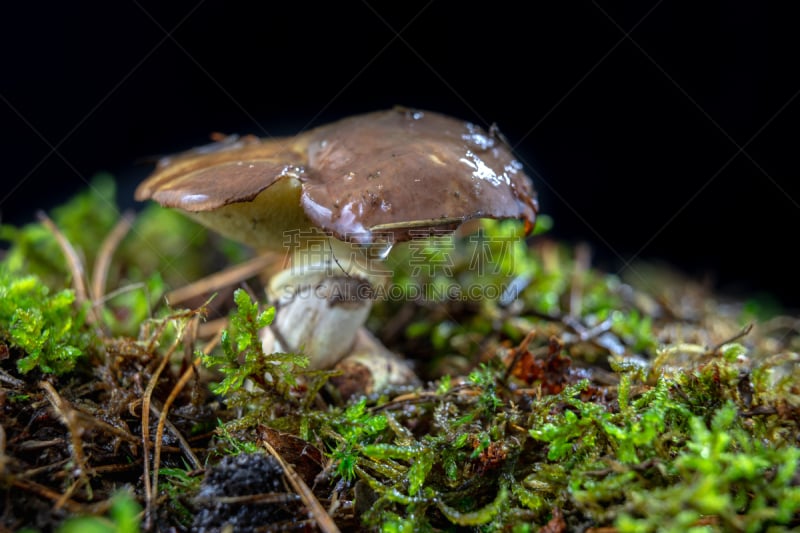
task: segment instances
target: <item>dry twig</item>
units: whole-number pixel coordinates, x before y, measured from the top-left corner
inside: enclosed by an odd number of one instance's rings
[[[125,212],[109,234],[105,238],[100,248],[94,264],[91,278],[92,284],[91,296],[94,305],[97,305],[103,298],[109,269],[113,255],[122,240],[131,228],[134,216],[132,211]]]
[[[38,384],[45,392],[48,400],[59,418],[67,428],[71,441],[71,449],[72,455],[79,478],[80,484],[89,486],[88,472],[89,468],[84,452],[80,429],[77,424],[77,417],[75,411],[66,400],[63,399],[55,389],[52,384],[46,381],[42,381]],[[67,492],[56,502],[55,507],[59,508],[64,505],[70,493],[76,490],[78,483],[71,485]]]
[[[319,501],[308,486],[289,464],[285,462],[281,456],[269,443],[266,439],[261,439],[262,445],[274,456],[281,466],[290,484],[302,500],[315,520],[319,528],[325,533],[339,533],[339,529],[325,510]]]
[[[154,444],[152,483],[150,478],[149,465],[149,444],[150,440],[149,427],[149,418],[152,394],[158,383],[161,374],[177,348],[182,341],[184,332],[181,332],[163,356],[158,366],[152,375],[143,395],[142,406],[142,436],[144,460],[144,467],[145,501],[146,505],[145,514],[145,529],[150,529],[155,508],[154,498],[157,490],[161,445],[160,438]],[[149,346],[151,354],[159,334],[152,338]],[[160,326],[159,331],[163,331],[166,321]],[[190,316],[195,313],[188,313],[184,316]]]
[[[276,256],[272,254],[260,254],[247,261],[225,269],[170,292],[166,296],[166,300],[171,307],[194,298],[207,295],[222,288],[237,284],[244,280],[260,273],[276,262]]]
[[[40,221],[54,236],[67,262],[72,275],[72,280],[77,303],[81,305],[88,301],[88,295],[85,269],[82,260],[75,249],[56,225],[43,211],[38,211],[37,216]],[[89,315],[86,319],[91,323],[100,323],[99,317],[96,310],[92,307]]]

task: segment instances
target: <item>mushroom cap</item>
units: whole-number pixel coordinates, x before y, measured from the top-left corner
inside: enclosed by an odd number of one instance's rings
[[[532,184],[494,127],[487,133],[478,126],[432,112],[398,108],[349,117],[288,138],[262,139],[251,137],[235,139],[161,160],[154,174],[136,188],[136,200],[152,199],[164,206],[182,209],[221,233],[256,247],[281,248],[285,231],[317,227],[342,240],[365,244],[376,242],[398,242],[453,228],[472,218],[512,218],[524,220],[528,229],[533,226],[538,208]]]

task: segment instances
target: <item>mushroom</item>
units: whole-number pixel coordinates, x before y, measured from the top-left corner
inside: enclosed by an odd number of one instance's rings
[[[164,206],[181,210],[222,234],[259,249],[290,251],[289,266],[270,280],[267,295],[278,311],[264,346],[285,351],[304,351],[313,368],[329,368],[349,354],[369,365],[388,356],[388,351],[362,327],[371,306],[371,287],[387,281],[387,273],[379,265],[394,243],[457,227],[471,218],[524,219],[528,231],[533,226],[538,208],[532,184],[494,127],[487,132],[480,127],[432,112],[398,108],[349,117],[291,137],[266,139],[232,137],[214,145],[160,160],[154,174],[136,188],[136,200],[152,199]]]

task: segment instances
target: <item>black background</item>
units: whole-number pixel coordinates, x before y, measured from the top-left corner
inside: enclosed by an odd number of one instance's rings
[[[571,2],[521,3],[406,2],[390,7],[376,1],[278,4],[207,0],[203,2],[16,2],[5,8],[1,19],[0,124],[3,158],[0,206],[3,223],[31,221],[35,209],[52,207],[86,186],[95,171],[110,170],[120,180],[120,202],[128,204],[135,184],[149,173],[148,158],[206,143],[210,132],[285,135],[354,113],[402,105],[441,111],[485,126],[496,122],[535,181],[543,212],[555,218],[553,237],[592,244],[596,262],[615,271],[634,258],[663,259],[696,277],[710,277],[720,288],[772,293],[790,307],[800,307],[796,254],[800,199],[796,163],[800,109],[796,22],[789,12],[757,2]]]

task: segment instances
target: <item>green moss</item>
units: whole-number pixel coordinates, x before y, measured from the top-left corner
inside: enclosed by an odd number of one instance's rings
[[[131,493],[123,491],[116,494],[112,499],[110,508],[107,517],[90,516],[69,518],[58,530],[59,533],[137,533],[141,530],[139,515],[141,508]]]
[[[790,483],[797,470],[800,451],[795,447],[774,448],[766,446],[743,430],[737,420],[737,409],[733,403],[726,403],[715,412],[708,427],[706,421],[698,417],[690,418],[690,439],[675,460],[676,478],[672,484],[644,492],[630,494],[630,509],[618,516],[617,525],[622,531],[685,531],[706,515],[718,518],[718,527],[723,530],[762,531],[770,526],[785,525],[792,521],[800,508],[800,488]]]
[[[762,312],[750,305],[720,307],[706,294],[651,295],[575,260],[573,249],[552,242],[520,239],[519,224],[489,220],[475,239],[465,235],[446,242],[438,235],[414,248],[398,247],[394,282],[408,290],[423,285],[429,297],[453,282],[464,297],[377,302],[369,324],[390,348],[414,359],[427,381],[416,389],[378,391],[343,403],[328,379],[334,371],[309,371],[303,354],[263,353],[259,332],[273,321],[275,311],[243,289],[233,292],[228,324],[217,347],[205,354],[188,392],[176,398],[168,420],[192,420],[165,433],[164,442],[174,444],[170,431],[184,431],[206,465],[225,454],[258,453],[261,424],[289,434],[279,452],[320,450],[309,468],[302,455],[293,464],[307,468],[307,484],[345,526],[385,531],[526,531],[613,527],[620,531],[767,531],[800,527],[799,447],[800,411],[798,335],[794,328],[741,330],[743,318],[759,320]],[[52,235],[40,225],[0,230],[12,243],[0,275],[0,335],[17,374],[2,377],[13,386],[3,405],[27,424],[8,437],[6,456],[29,460],[22,443],[39,421],[25,406],[44,405],[37,383],[21,386],[15,380],[41,372],[68,373],[76,381],[105,377],[103,384],[62,389],[68,405],[84,406],[113,385],[125,413],[138,412],[141,393],[164,356],[169,358],[152,399],[162,404],[188,363],[164,346],[197,358],[202,340],[180,341],[191,313],[179,313],[163,305],[163,292],[209,271],[220,258],[241,259],[242,249],[212,237],[178,215],[147,208],[116,251],[97,328],[87,327],[86,314],[67,285],[69,276]],[[113,185],[101,180],[95,189],[52,215],[59,227],[89,261],[116,221]],[[180,457],[163,452],[169,463],[161,469],[160,499],[174,528],[189,524],[198,480]],[[97,457],[100,424],[74,432]],[[124,517],[75,523],[133,531],[130,519]],[[140,418],[111,420],[123,432],[139,432]],[[111,358],[91,357],[100,341],[117,349]],[[139,450],[139,434],[125,441],[132,462]],[[469,293],[476,286],[495,289],[495,298]],[[679,317],[685,301],[699,302],[685,320]],[[431,269],[404,265],[402,259],[423,260]],[[88,219],[95,225],[90,235],[78,235]],[[213,438],[202,433],[219,420]]]
[[[228,406],[243,409],[243,416],[230,424],[234,427],[243,428],[262,422],[272,425],[281,424],[281,420],[276,420],[275,412],[287,412],[286,406],[291,406],[288,410],[291,415],[282,420],[283,429],[297,430],[303,413],[332,373],[328,371],[307,371],[308,358],[302,354],[278,353],[267,354],[263,350],[259,332],[271,323],[275,314],[274,308],[270,307],[262,311],[245,290],[237,289],[234,294],[236,309],[231,312],[229,327],[223,331],[221,339],[221,350],[202,356],[203,364],[221,374],[223,379],[210,385],[212,391],[224,397]],[[302,390],[297,388],[300,378],[303,382]]]
[[[92,338],[86,325],[86,310],[76,305],[74,292],[66,289],[54,293],[35,276],[14,277],[4,268],[0,267],[0,338],[22,353],[15,362],[19,373],[25,374],[37,368],[42,372],[60,374],[73,370],[81,357],[85,357],[89,351]]]
[[[74,248],[83,252],[85,263],[91,265],[98,252],[100,245],[119,217],[115,196],[116,188],[113,178],[107,174],[100,174],[93,179],[89,188],[73,197],[70,201],[54,209],[51,214],[53,220]],[[31,274],[38,276],[47,285],[53,287],[64,287],[64,279],[69,279],[70,273],[62,253],[52,233],[39,223],[33,223],[20,228],[7,225],[0,226],[0,241],[10,241],[12,245],[5,255],[3,262],[9,272]]]
[[[187,525],[192,524],[194,517],[194,512],[187,500],[189,498],[198,492],[202,480],[201,476],[194,475],[189,469],[177,468],[162,468],[159,472],[160,476],[165,482],[165,490],[167,497],[166,504],[168,507],[168,511],[179,523]]]

